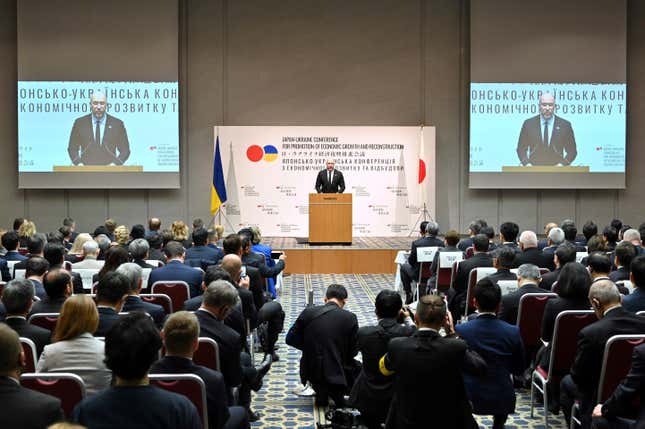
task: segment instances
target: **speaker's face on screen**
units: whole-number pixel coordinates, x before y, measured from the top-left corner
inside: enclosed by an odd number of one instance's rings
[[[333,160],[327,160],[326,165],[327,170],[333,170],[335,165],[335,161]]]
[[[546,119],[548,119],[552,117],[555,107],[555,100],[552,94],[545,93],[540,96],[539,105],[540,114]]]
[[[106,110],[106,98],[104,94],[100,93],[96,93],[91,96],[90,101],[92,113],[95,117],[100,119],[104,114]]]

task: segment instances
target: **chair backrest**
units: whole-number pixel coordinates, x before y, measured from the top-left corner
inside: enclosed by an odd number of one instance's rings
[[[463,260],[463,252],[439,252],[439,265],[437,271],[437,289],[442,291],[450,287],[452,280],[453,267],[457,265],[459,261]]]
[[[525,348],[530,350],[531,347],[536,347],[540,342],[542,321],[545,307],[549,299],[556,297],[558,294],[546,292],[544,293],[528,293],[521,296],[518,309],[517,321],[516,323],[519,328],[520,332]]]
[[[26,269],[15,269],[14,271],[13,269],[14,279],[24,279],[26,276]]]
[[[202,426],[205,428],[209,427],[208,422],[206,395],[206,389],[203,380],[198,376],[194,374],[149,374],[150,383],[159,387],[165,390],[180,394],[186,396],[195,406],[202,419]]]
[[[20,247],[19,249],[18,247],[18,251],[21,255],[25,256],[29,254],[29,252],[28,248],[24,247]]]
[[[634,289],[634,287],[633,283],[629,280],[621,280],[623,281],[618,281],[617,280],[616,285],[621,285],[625,287],[629,292],[630,294],[633,293]]]
[[[497,283],[501,290],[501,292],[502,296],[506,295],[518,289],[518,281],[516,280],[498,280]]]
[[[468,247],[464,253],[465,260],[466,259],[470,259],[473,255],[474,257],[474,247],[472,246],[470,247]]]
[[[190,289],[188,284],[183,281],[157,281],[151,286],[151,294],[165,294],[169,296],[172,302],[172,307],[173,311],[179,311],[183,306],[184,302],[190,298]]]
[[[468,276],[468,279],[466,295],[466,303],[464,316],[467,316],[469,309],[474,308],[474,296],[473,291],[474,287],[478,281],[487,276],[496,272],[496,269],[493,267],[476,267],[471,270]]]
[[[193,360],[197,365],[201,365],[216,371],[220,371],[219,350],[217,342],[209,337],[200,337],[198,349],[194,352]]]
[[[635,347],[645,342],[645,335],[615,335],[608,340],[605,346],[598,389],[598,403],[604,403],[622,381],[630,370],[632,363],[632,354]]]
[[[555,321],[553,335],[552,339],[548,373],[548,382],[559,382],[562,375],[568,372],[574,360],[577,347],[577,338],[579,331],[588,325],[598,320],[595,314],[592,310],[566,310],[558,314]]]
[[[493,267],[479,267],[472,270],[476,271],[476,276],[475,283],[487,276],[493,274],[497,271],[497,269]]]
[[[150,265],[157,267],[160,267],[165,266],[165,263],[161,261],[157,260],[146,260],[145,262]]]
[[[97,274],[101,269],[75,269],[72,271],[79,274],[81,278],[84,290],[92,291],[93,280],[92,282],[94,274]]]
[[[20,376],[20,384],[24,387],[46,394],[53,396],[61,400],[61,405],[65,415],[69,419],[76,404],[78,404],[86,395],[84,383],[80,376],[72,373],[61,372],[59,373],[25,373]]]
[[[15,260],[11,260],[13,261],[7,261],[7,264],[9,272],[13,279],[14,271],[14,266],[21,261]]]
[[[645,316],[645,310],[641,310],[643,311],[638,311],[636,314],[639,316]]]
[[[439,268],[444,268],[451,269],[454,263],[463,260],[463,252],[458,252],[439,252]]]
[[[584,258],[588,256],[588,252],[576,252],[576,262],[581,263],[581,262]]]
[[[173,312],[172,300],[168,295],[164,294],[140,294],[139,296],[143,301],[162,306],[164,310],[167,315],[172,314]]]
[[[434,246],[428,246],[426,247],[419,247],[416,249],[417,257],[417,262],[433,262],[435,254],[440,247]]]
[[[143,268],[142,271],[142,278],[141,276],[142,282],[142,287],[145,289],[147,287],[150,274],[152,270],[151,268]]]
[[[30,324],[44,328],[54,332],[60,313],[35,313],[29,317],[28,322]]]
[[[30,338],[20,337],[20,341],[25,357],[26,364],[25,368],[25,372],[31,373],[35,372],[37,361],[37,353],[35,344]]]

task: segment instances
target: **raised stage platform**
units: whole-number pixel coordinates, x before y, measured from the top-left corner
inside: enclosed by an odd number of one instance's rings
[[[409,250],[411,243],[419,236],[409,237],[353,237],[351,245],[309,245],[306,238],[288,237],[263,237],[263,243],[271,246],[274,251],[284,251],[287,256],[286,273],[311,274],[327,274],[331,273],[344,274],[352,274],[395,273],[396,267],[394,260],[399,250]]]

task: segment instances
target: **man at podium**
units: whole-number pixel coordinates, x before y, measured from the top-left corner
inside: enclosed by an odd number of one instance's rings
[[[326,162],[326,169],[321,170],[318,174],[316,181],[315,188],[318,193],[343,193],[345,189],[344,179],[342,173],[334,168],[335,164],[335,159],[328,159]]]

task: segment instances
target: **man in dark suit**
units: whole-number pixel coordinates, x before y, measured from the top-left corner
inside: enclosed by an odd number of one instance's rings
[[[47,295],[43,285],[43,279],[49,268],[49,264],[45,258],[34,256],[25,261],[26,265],[25,278],[29,280],[32,283],[36,297],[40,300],[44,299]]]
[[[461,252],[457,246],[459,242],[459,233],[455,230],[450,230],[445,234],[444,239],[445,247],[440,247],[435,254],[432,262],[431,269],[431,276],[428,280],[427,285],[427,289],[428,293],[436,288],[437,276],[438,271],[440,263],[440,252]]]
[[[560,387],[560,401],[568,426],[570,419],[570,411],[574,401],[579,399],[582,421],[582,428],[589,428],[593,408],[596,400],[604,350],[607,340],[614,335],[627,334],[642,334],[645,330],[645,318],[636,315],[623,308],[621,304],[621,295],[614,283],[609,280],[601,280],[591,285],[589,293],[589,298],[594,311],[599,320],[585,327],[579,332],[575,359],[571,367],[570,374],[562,379]]]
[[[522,253],[517,254],[515,260],[514,267],[518,267],[523,264],[532,264],[537,266],[540,268],[547,268],[551,270],[555,269],[552,255],[545,254],[537,248],[538,243],[536,234],[532,231],[523,231],[518,242]]]
[[[499,233],[499,237],[501,244],[494,249],[496,250],[490,251],[490,246],[489,249],[492,257],[495,258],[499,252],[503,247],[507,247],[513,250],[517,254],[521,253],[521,250],[518,245],[516,241],[519,233],[519,227],[516,223],[512,222],[505,222],[500,225]]]
[[[478,234],[473,239],[474,255],[469,259],[461,261],[458,265],[453,284],[452,289],[447,292],[450,297],[449,303],[451,312],[460,315],[464,313],[469,274],[472,269],[480,267],[493,267],[493,258],[488,254],[489,240],[484,234]]]
[[[157,327],[161,328],[166,317],[166,314],[162,306],[148,302],[142,300],[139,295],[143,287],[142,280],[142,268],[135,263],[124,263],[117,268],[116,272],[125,276],[128,280],[129,288],[122,309],[123,312],[142,311],[150,315],[153,319]]]
[[[11,273],[15,278],[15,271],[21,269],[26,269],[26,265],[28,259],[37,256],[44,257],[44,247],[46,243],[46,235],[42,233],[37,233],[30,237],[29,237],[27,245],[28,254],[27,256],[27,260],[22,260],[14,265]]]
[[[555,253],[557,247],[564,243],[564,233],[560,227],[556,226],[550,229],[547,238],[547,243],[546,247],[542,250],[545,255],[549,255],[551,258]]]
[[[199,270],[184,264],[185,254],[183,246],[179,242],[171,241],[167,243],[164,249],[168,262],[164,267],[160,267],[152,270],[149,279],[149,285],[153,285],[156,281],[184,281],[189,285],[190,291],[190,296],[194,297],[201,294],[201,286],[203,278],[203,273]]]
[[[2,235],[1,239],[2,245],[6,250],[7,252],[2,258],[7,261],[22,261],[27,259],[27,257],[22,255],[18,252],[19,241],[19,237],[17,232],[13,231],[8,231]]]
[[[632,365],[630,370],[626,377],[615,389],[609,398],[603,404],[597,404],[592,413],[593,419],[592,424],[592,428],[597,429],[643,429],[645,426],[645,404],[641,399],[637,420],[638,424],[634,425],[635,421],[626,419],[621,417],[627,414],[631,411],[630,406],[637,397],[641,398],[645,397],[645,343],[634,348],[632,355]]]
[[[132,262],[136,264],[141,268],[153,269],[157,267],[147,263],[146,261],[149,257],[149,252],[150,246],[147,240],[142,238],[138,238],[133,240],[129,243],[128,248]]]
[[[487,362],[488,368],[485,377],[474,377],[467,374],[464,375],[465,386],[475,414],[494,416],[493,429],[503,429],[508,415],[515,412],[516,398],[511,375],[520,375],[525,368],[524,355],[524,348],[518,327],[499,320],[497,316],[501,300],[501,291],[498,285],[488,279],[484,278],[477,283],[474,289],[474,301],[479,315],[474,320],[455,326],[457,334],[468,343],[469,347],[478,353]]]
[[[252,251],[252,233],[250,229],[245,229],[237,233],[241,236],[242,248],[242,262],[248,267],[250,266],[258,269],[262,277],[267,280],[276,276],[285,269],[285,265],[286,256],[283,252],[280,256],[278,260],[272,267],[267,266],[265,256],[264,254],[258,253]]]
[[[246,411],[240,406],[227,407],[228,397],[224,380],[221,372],[195,364],[192,359],[199,344],[198,340],[200,328],[196,316],[192,313],[181,311],[172,314],[165,323],[161,335],[166,351],[165,356],[151,367],[151,374],[194,374],[200,377],[206,386],[206,400],[209,428],[214,429],[245,429],[249,427]]]
[[[28,323],[26,318],[31,309],[34,296],[33,291],[33,287],[29,281],[25,279],[14,279],[5,286],[2,297],[2,303],[4,304],[6,311],[5,323],[18,333],[20,337],[25,337],[30,339],[35,343],[37,355],[39,357],[44,347],[50,343],[52,333],[48,330]]]
[[[130,155],[129,143],[126,130],[122,121],[106,113],[107,101],[105,94],[97,90],[91,95],[90,100],[91,113],[76,119],[69,138],[68,153],[73,164],[94,165],[123,165]]]
[[[429,427],[475,429],[477,425],[473,417],[464,386],[463,373],[484,374],[487,365],[478,355],[467,352],[467,345],[464,341],[453,338],[455,334],[452,318],[447,310],[443,297],[436,295],[424,295],[418,302],[415,319],[418,329],[411,337],[394,338],[389,342],[387,354],[380,360],[379,367],[382,375],[394,377],[394,395],[390,405],[385,428],[390,429],[401,428],[420,429]],[[419,380],[431,380],[435,388],[430,389]],[[439,336],[439,330],[443,327],[446,333],[445,337]]]
[[[384,289],[377,296],[375,300],[375,310],[378,320],[378,324],[374,326],[366,326],[359,328],[357,337],[358,349],[362,355],[362,369],[353,386],[349,401],[349,405],[358,409],[368,429],[380,429],[386,418],[393,392],[393,379],[385,376],[379,371],[379,362],[382,356],[386,354],[389,341],[393,338],[410,336],[417,330],[408,310],[403,310],[401,296],[395,291]]]
[[[570,122],[554,114],[555,108],[555,97],[549,93],[542,93],[539,98],[539,106],[540,114],[524,121],[520,134],[517,147],[517,155],[522,165],[569,165],[574,161],[577,155],[576,143],[572,127]]]
[[[545,290],[550,292],[554,283],[556,282],[560,274],[562,268],[569,262],[575,262],[576,258],[576,252],[575,247],[567,243],[558,246],[554,254],[554,260],[555,270],[545,274],[540,283],[540,287]]]
[[[73,288],[70,275],[66,270],[60,269],[54,269],[47,272],[43,281],[43,286],[47,295],[40,301],[34,303],[30,312],[30,316],[37,313],[59,313],[64,302],[73,292]]]
[[[65,249],[62,244],[49,242],[44,246],[44,257],[49,262],[50,270],[57,269],[64,269],[63,264],[65,260]],[[73,292],[76,294],[85,293],[84,290],[82,280],[79,273],[71,272],[70,274],[73,286]]]
[[[493,261],[493,266],[498,269],[496,272],[485,277],[495,284],[501,280],[517,280],[517,275],[510,271],[516,258],[516,252],[511,248],[505,247],[500,249],[496,257]]]
[[[444,243],[436,237],[439,232],[439,227],[437,223],[433,222],[424,221],[420,223],[420,232],[421,238],[413,241],[408,261],[402,265],[400,270],[402,283],[406,296],[406,304],[412,303],[411,281],[418,280],[419,276],[420,265],[417,260],[417,249],[424,247],[444,247]]]
[[[609,273],[609,278],[614,282],[616,282],[630,279],[630,266],[632,261],[636,255],[636,249],[630,242],[622,242],[615,246],[613,262],[617,269]]]
[[[576,252],[586,252],[587,250],[585,246],[578,243],[577,227],[573,221],[569,219],[566,219],[562,222],[560,227],[564,233],[565,243],[569,244],[575,248]]]
[[[45,428],[57,422],[65,420],[59,399],[20,386],[19,379],[21,371],[25,364],[25,358],[17,333],[5,325],[0,324],[0,400],[3,410],[0,414],[0,428]]]
[[[316,181],[315,188],[318,193],[343,193],[345,189],[344,179],[342,173],[334,168],[335,164],[335,160],[329,158],[326,162],[326,169],[321,170],[318,174]]]
[[[223,251],[206,246],[208,238],[208,231],[204,228],[197,228],[192,232],[193,246],[187,249],[185,257],[186,261],[195,261],[191,266],[201,266],[204,270],[210,265],[216,265],[224,256]]]
[[[625,310],[635,313],[639,311],[645,310],[645,256],[638,256],[631,261],[631,268],[630,279],[635,289],[628,295],[624,296],[622,304]]]
[[[332,284],[327,288],[324,305],[306,308],[298,317],[286,339],[287,344],[302,351],[302,356],[300,362],[300,377],[303,384],[310,382],[316,394],[316,405],[321,406],[327,406],[329,396],[334,402],[337,407],[343,407],[345,403],[344,396],[353,383],[355,367],[354,357],[357,353],[357,340],[358,324],[356,315],[344,309],[347,298],[347,290],[342,285]]]
[[[114,272],[107,272],[101,279],[97,286],[97,290],[96,299],[99,316],[99,325],[94,335],[100,337],[105,337],[110,328],[120,319],[118,314],[121,310],[124,302],[129,290],[129,281],[127,277],[120,273]]]
[[[518,269],[518,289],[502,297],[501,305],[499,315],[500,319],[510,324],[515,325],[517,321],[520,300],[523,295],[529,293],[543,293],[545,292],[539,285],[541,278],[540,272],[537,266],[530,264],[523,264]]]
[[[540,250],[544,250],[548,245],[549,247],[548,239],[549,233],[552,228],[558,227],[557,223],[551,222],[550,222],[545,225],[544,230],[544,235],[547,236],[543,239],[539,240],[538,245],[538,249]]]

